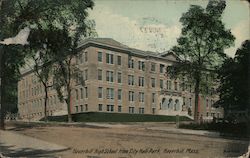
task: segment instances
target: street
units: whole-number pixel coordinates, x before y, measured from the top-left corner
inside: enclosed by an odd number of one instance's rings
[[[8,125],[8,131],[24,135],[55,144],[61,147],[65,147],[64,150],[53,150],[56,152],[47,152],[44,150],[40,153],[36,151],[35,155],[32,156],[32,152],[24,153],[22,153],[22,156],[33,157],[38,156],[43,157],[82,157],[105,158],[119,157],[126,158],[141,157],[145,158],[164,157],[188,157],[192,158],[207,157],[237,157],[247,152],[249,142],[245,140],[230,139],[220,138],[217,134],[212,132],[208,133],[199,131],[185,130],[175,128],[175,124],[163,123],[137,123],[131,124],[91,123],[81,123],[83,124],[62,125],[46,124],[32,125],[23,124]],[[3,145],[1,141],[0,148],[1,150]],[[44,156],[44,151],[48,155]]]

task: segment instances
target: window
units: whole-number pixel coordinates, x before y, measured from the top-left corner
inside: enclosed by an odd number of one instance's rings
[[[79,72],[75,75],[77,75],[76,80],[76,84],[79,84],[77,85],[81,84],[81,73]]]
[[[160,88],[163,89],[164,88],[163,84],[163,80],[161,78],[160,81]]]
[[[156,95],[155,93],[152,93],[152,103],[155,103],[155,99]]]
[[[101,111],[103,110],[103,104],[98,104],[98,110]]]
[[[208,111],[206,114],[207,118],[209,115]]]
[[[88,52],[85,52],[84,54],[85,62],[89,61],[88,60]]]
[[[128,68],[134,68],[134,60],[133,59],[129,59],[128,62]]]
[[[144,93],[143,92],[139,92],[139,102],[144,102]]]
[[[129,91],[129,101],[134,101],[134,92],[133,91]]]
[[[156,69],[156,64],[155,63],[151,63],[151,71],[155,71]]]
[[[56,105],[56,96],[52,97],[54,98],[54,105]],[[40,106],[42,106],[42,100],[40,98]]]
[[[114,105],[107,105],[107,111],[113,112],[114,110]]]
[[[84,76],[84,80],[88,80],[88,71],[87,68],[84,72],[85,78]]]
[[[164,73],[164,65],[160,64],[160,73]]]
[[[139,77],[139,86],[142,86],[143,88],[144,84],[144,77]]]
[[[145,68],[145,63],[142,61],[138,61],[138,68],[139,70],[143,70],[144,72]]]
[[[98,87],[98,98],[103,98],[103,88],[102,87]]]
[[[118,100],[122,100],[122,89],[118,89]]]
[[[120,83],[122,82],[122,73],[118,72],[117,78],[117,82]]]
[[[156,82],[155,78],[151,78],[151,87],[153,87],[154,88],[156,84]]]
[[[118,112],[122,112],[122,106],[120,104],[118,107]]]
[[[171,80],[167,80],[167,89],[171,90],[172,88],[172,84]]]
[[[185,91],[185,84],[186,83],[182,82],[182,86],[180,87],[182,87],[182,91]]]
[[[84,111],[83,106],[84,105],[80,105],[81,111],[82,113]]]
[[[186,99],[187,98],[183,97],[183,105],[186,105]]]
[[[115,55],[111,54],[108,54],[107,52],[106,57],[106,63],[111,64],[113,64],[113,56]]]
[[[98,52],[98,62],[102,62],[102,52]]]
[[[191,108],[192,104],[192,98],[189,98],[189,105]]]
[[[134,85],[134,76],[132,75],[128,75],[128,85]]]
[[[81,64],[83,63],[83,55],[81,53],[79,56],[79,59],[78,59]]]
[[[144,114],[144,108],[139,108],[139,114]]]
[[[189,85],[189,91],[191,94],[192,90],[192,85]]]
[[[85,104],[85,111],[88,111],[88,106],[89,105]]]
[[[122,60],[121,62],[121,56],[117,56],[117,64],[120,65],[121,65]]]
[[[134,113],[135,111],[134,112],[134,107],[129,107],[129,113]]]
[[[174,83],[174,88],[177,92],[178,89],[178,86],[176,80]]]
[[[107,88],[107,99],[114,99],[114,89],[112,88]]]
[[[52,95],[49,100],[50,104],[51,107],[53,104]],[[36,101],[37,103],[38,105],[38,101]],[[78,100],[78,95],[77,98]],[[77,94],[78,94],[78,93],[77,92]]]
[[[76,96],[76,100],[80,99],[79,98],[78,91],[76,88],[75,92]]]
[[[113,72],[111,71],[107,71],[106,74],[106,81],[111,82],[113,82]]]
[[[98,80],[102,80],[102,70],[98,69]]]
[[[206,107],[209,107],[209,101],[210,100],[206,99]]]
[[[83,88],[80,88],[81,98],[82,100],[83,98],[83,94],[84,96],[83,92]]]
[[[77,114],[78,111],[78,106],[75,106],[75,110]]]
[[[85,87],[85,98],[88,98],[88,87]]]

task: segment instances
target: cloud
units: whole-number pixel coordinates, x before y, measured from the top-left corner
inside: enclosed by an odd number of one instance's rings
[[[250,38],[249,35],[250,35],[249,28],[249,21],[247,20],[245,20],[240,22],[234,27],[233,27],[231,31],[233,35],[234,35],[236,39],[235,40],[235,46],[230,48],[226,50],[225,49],[226,55],[227,53],[230,57],[234,57],[235,54],[237,49],[241,46],[242,42],[243,42],[248,39]]]
[[[95,10],[90,13],[90,18],[94,19],[96,23],[96,29],[99,37],[103,37],[112,38],[130,47],[145,50],[162,52],[167,50],[171,48],[176,42],[176,38],[180,36],[181,31],[181,27],[179,23],[173,24],[169,26],[152,21],[151,23],[147,22],[143,23],[142,20],[146,19],[143,17],[140,19],[132,19],[125,16],[114,13],[110,8],[102,6],[96,7]],[[99,13],[98,10],[102,10]]]
[[[5,39],[4,41],[0,41],[0,43],[8,45],[11,44],[21,44],[23,45],[28,44],[27,40],[29,35],[30,29],[26,27],[27,28],[25,28],[21,30],[20,31],[15,37]]]

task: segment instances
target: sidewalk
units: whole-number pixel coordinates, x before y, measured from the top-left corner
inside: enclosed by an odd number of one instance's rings
[[[67,150],[67,147],[62,146],[51,143],[41,140],[27,136],[19,134],[9,131],[1,131],[0,129],[0,158],[2,153],[3,156],[10,157],[57,157],[59,156],[54,156],[59,152]]]
[[[220,133],[218,132],[214,132],[203,130],[198,130],[182,129],[170,127],[150,127],[146,129],[154,130],[165,131],[166,131],[170,133],[181,134],[199,135],[204,136],[219,137],[220,137]]]

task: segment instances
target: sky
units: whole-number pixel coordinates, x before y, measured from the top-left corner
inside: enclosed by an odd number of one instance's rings
[[[162,52],[170,50],[173,46],[177,44],[177,39],[180,35],[182,26],[179,20],[183,13],[187,12],[191,5],[199,5],[205,8],[208,2],[207,0],[133,0],[94,0],[95,4],[93,10],[89,10],[89,19],[95,20],[96,24],[96,30],[98,34],[98,37],[108,38],[112,38],[130,47],[147,51]],[[250,20],[249,3],[245,0],[227,0],[227,5],[224,11],[222,20],[225,25],[226,29],[230,29],[232,33],[236,38],[235,45],[230,48],[225,50],[225,53],[232,57],[234,56],[236,51],[241,45],[243,41],[250,38]],[[14,37],[6,39],[0,43],[9,44],[13,43],[26,44],[30,29],[26,28],[22,30]]]
[[[112,38],[130,47],[148,51],[161,52],[168,51],[173,46],[177,44],[177,39],[180,35],[182,26],[179,20],[183,13],[187,12],[191,4],[192,5],[199,5],[205,8],[208,2],[205,0],[153,0],[155,1],[147,0],[94,0],[95,4],[93,10],[89,11],[89,18],[95,20],[96,24],[96,29],[99,37]],[[244,40],[249,39],[250,34],[249,29],[250,20],[249,19],[249,5],[247,1],[235,0],[227,0],[227,5],[223,15],[222,21],[224,22],[226,29],[231,29],[232,34],[236,37],[235,45],[225,51],[229,56],[233,57],[236,51],[241,45]]]

